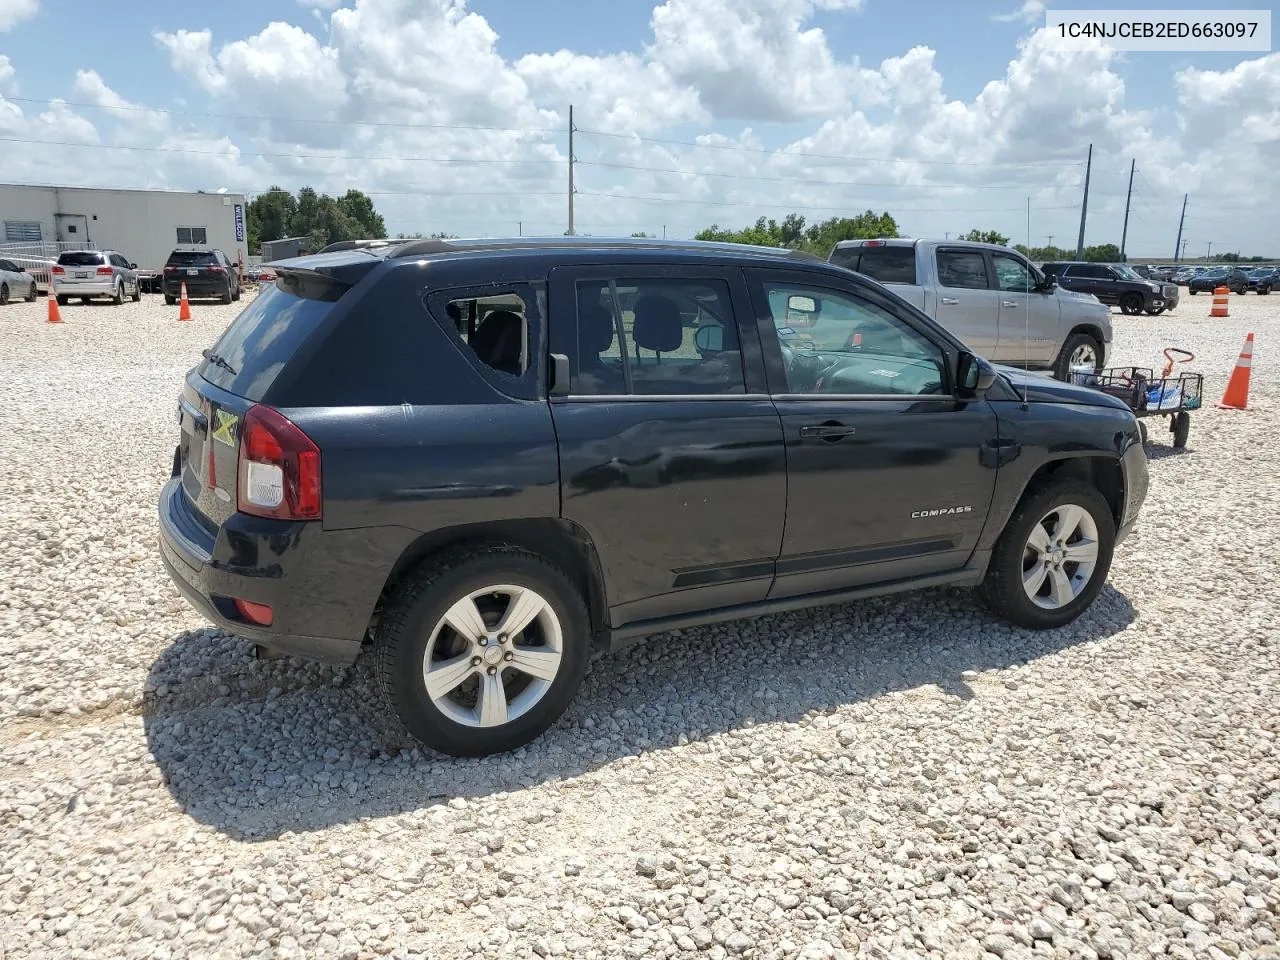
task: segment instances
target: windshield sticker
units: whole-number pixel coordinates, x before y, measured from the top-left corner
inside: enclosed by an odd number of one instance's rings
[[[795,336],[796,332],[795,329],[789,326],[784,326],[777,329],[777,333],[781,336]]]

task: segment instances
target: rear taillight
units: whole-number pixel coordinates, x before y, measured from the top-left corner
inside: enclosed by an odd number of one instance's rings
[[[238,467],[238,508],[241,512],[262,517],[295,520],[315,520],[321,518],[321,459],[319,449],[303,431],[273,408],[256,404],[245,415],[241,433]]]
[[[876,240],[869,240],[861,242],[863,247],[878,247],[887,245],[884,241]]]
[[[217,273],[223,273],[226,271],[223,267],[216,265],[210,265],[206,267],[210,272]]]
[[[65,275],[65,269],[61,266],[54,265],[51,269],[51,275]]]
[[[114,272],[111,266],[101,266],[96,269],[96,275],[101,276],[109,276]]]
[[[166,266],[162,269],[164,273],[169,273],[176,272],[177,268],[173,266]]]

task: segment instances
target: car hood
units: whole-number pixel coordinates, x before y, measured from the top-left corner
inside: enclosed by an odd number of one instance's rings
[[[1059,381],[1045,375],[1033,374],[1021,369],[997,364],[995,369],[1021,400],[1024,396],[1031,402],[1061,403],[1108,407],[1126,410],[1130,409],[1124,402],[1094,388]]]

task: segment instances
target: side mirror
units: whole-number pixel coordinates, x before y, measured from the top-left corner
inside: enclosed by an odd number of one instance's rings
[[[1051,293],[1057,288],[1058,284],[1056,276],[1048,273],[1043,279],[1036,289],[1042,293]]]
[[[132,262],[127,266],[132,270],[136,270],[137,268],[137,264],[133,262]]]
[[[963,400],[978,400],[995,384],[996,373],[993,367],[985,360],[972,353],[965,351],[960,354],[957,362],[956,395]]]
[[[702,354],[717,354],[723,352],[723,328],[715,324],[709,324],[697,328],[695,335],[695,347]]]

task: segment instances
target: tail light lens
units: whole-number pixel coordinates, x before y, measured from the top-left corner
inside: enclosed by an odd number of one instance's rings
[[[317,520],[321,518],[321,459],[319,449],[303,431],[272,407],[256,405],[245,414],[241,435],[238,465],[238,508],[241,512],[262,517],[295,520]]]
[[[173,266],[166,266],[162,269],[164,273],[171,273],[176,272],[177,268]]]
[[[221,266],[217,265],[208,265],[207,268],[210,272],[217,273],[224,273],[225,269]]]
[[[65,269],[61,266],[54,265],[51,269],[51,275],[65,275]]]
[[[101,266],[96,269],[96,275],[101,276],[109,276],[114,272],[111,266]]]

